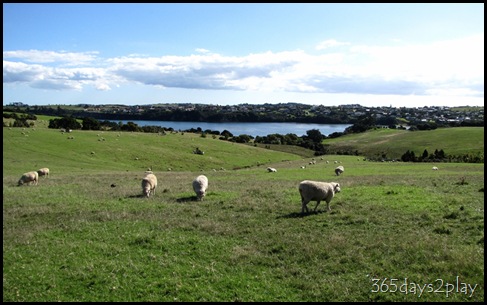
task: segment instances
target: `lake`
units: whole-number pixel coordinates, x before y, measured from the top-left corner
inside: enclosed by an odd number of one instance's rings
[[[107,121],[126,124],[128,122],[132,122],[141,127],[144,126],[158,126],[168,128],[172,128],[175,130],[187,130],[192,128],[197,129],[199,126],[203,131],[208,130],[223,132],[225,130],[230,132],[235,136],[246,134],[254,137],[259,136],[266,136],[270,134],[279,134],[283,135],[291,133],[300,136],[306,135],[306,131],[313,129],[318,129],[322,134],[327,136],[335,132],[342,132],[352,124],[322,124],[300,123],[270,123],[229,122],[220,123],[206,122],[193,122],[171,121],[157,121],[135,120],[107,120]],[[104,121],[102,118],[100,121]]]

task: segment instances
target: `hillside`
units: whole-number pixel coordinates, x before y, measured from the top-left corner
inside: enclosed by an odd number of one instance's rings
[[[340,155],[349,154],[367,157],[376,160],[385,159],[389,160],[393,159],[400,160],[402,155],[409,151],[414,152],[416,156],[422,155],[425,149],[431,154],[442,149],[447,156],[457,156],[464,155],[483,156],[484,152],[484,127],[451,127],[449,128],[438,128],[434,130],[416,131],[412,132],[407,130],[397,129],[378,128],[362,133],[345,135],[337,138],[330,138],[323,141],[328,149],[329,154],[336,154]],[[310,150],[295,146],[254,144],[250,142],[248,146],[252,146],[285,153],[299,156],[303,158],[312,157],[314,152]],[[57,117],[38,115],[38,120],[32,122],[37,130],[47,128],[49,120]],[[235,168],[246,167],[275,160],[258,159],[249,164],[237,163],[233,165]],[[128,147],[132,144],[138,147],[144,143],[129,141]],[[166,162],[167,167],[174,167],[174,158],[170,162]],[[2,120],[8,124],[14,120],[5,118]],[[102,137],[111,137],[114,133],[108,132]],[[218,163],[213,160],[210,164],[218,167]],[[110,145],[105,145],[109,150],[115,148]],[[161,162],[151,161],[153,163],[163,166]],[[118,134],[116,140],[123,134],[128,134],[123,132]],[[188,151],[188,148],[181,147],[181,151]],[[194,133],[192,141],[199,136]],[[193,148],[203,144],[194,143]],[[149,134],[140,133],[145,137]],[[160,154],[164,152],[156,152]]]
[[[371,130],[363,133],[353,134],[347,135],[332,139],[326,139],[322,142],[329,146],[330,153],[333,154],[346,151],[353,152],[357,151],[359,155],[374,157],[381,157],[384,155],[389,159],[399,159],[407,150],[414,151],[417,156],[422,154],[425,149],[432,154],[436,149],[444,151],[448,155],[479,154],[484,154],[484,127],[455,127],[453,128],[440,128],[433,130],[411,132],[406,130],[382,129]]]
[[[3,159],[12,161],[3,164],[4,173],[17,172],[41,166],[50,158],[55,158],[59,161],[52,165],[56,170],[85,171],[96,171],[102,168],[109,170],[144,170],[150,167],[158,171],[190,171],[234,169],[263,165],[269,163],[301,159],[298,155],[220,140],[209,136],[204,138],[197,134],[191,133],[171,133],[164,135],[148,133],[86,131],[74,131],[70,133],[63,133],[58,130],[43,128],[26,129],[20,128],[3,128]],[[192,152],[197,148],[204,151],[205,155],[197,155]]]

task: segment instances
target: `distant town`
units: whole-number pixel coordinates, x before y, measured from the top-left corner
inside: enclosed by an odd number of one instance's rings
[[[352,104],[336,106],[311,105],[296,103],[219,105],[205,104],[183,103],[154,104],[129,106],[125,105],[93,105],[89,104],[32,106],[22,103],[12,103],[3,107],[5,111],[15,111],[36,114],[59,115],[69,115],[77,117],[91,117],[96,119],[119,120],[139,120],[229,122],[299,122],[333,124],[353,124],[363,117],[373,117],[378,125],[389,125],[394,124],[415,125],[427,123],[434,123],[440,126],[448,125],[455,126],[461,125],[474,126],[484,126],[484,107],[469,107],[426,106],[413,108],[403,107],[365,107],[358,104]]]

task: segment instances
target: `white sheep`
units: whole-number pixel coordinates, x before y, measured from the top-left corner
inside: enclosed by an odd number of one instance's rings
[[[277,172],[277,169],[270,167],[268,167],[267,170],[269,172]]]
[[[22,175],[18,182],[18,186],[22,185],[27,183],[36,185],[38,184],[39,176],[38,172],[36,171],[30,171],[32,172],[27,172]]]
[[[336,167],[335,170],[335,174],[338,176],[344,172],[344,167],[340,165],[341,166]]]
[[[157,186],[157,177],[152,173],[148,173],[150,174],[146,174],[144,178],[142,179],[142,183],[141,183],[143,195],[144,195],[147,197],[149,197],[152,192],[152,195],[155,195],[155,190]]]
[[[322,182],[318,181],[304,180],[299,185],[299,190],[301,197],[302,209],[301,213],[304,214],[305,210],[307,212],[309,211],[307,205],[311,201],[318,201],[313,211],[317,211],[316,210],[321,201],[325,200],[327,203],[327,210],[330,211],[331,210],[329,204],[333,198],[335,194],[341,191],[339,183],[333,182]]]
[[[48,177],[49,175],[49,168],[42,168],[37,171],[39,177],[40,176],[44,176]]]
[[[197,199],[201,201],[203,198],[204,197],[205,197],[208,186],[208,178],[204,175],[199,175],[193,180],[192,184],[194,192],[196,193]]]
[[[432,170],[438,170],[438,167],[434,166],[433,165]]]

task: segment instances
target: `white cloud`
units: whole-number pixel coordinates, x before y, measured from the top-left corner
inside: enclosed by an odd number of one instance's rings
[[[111,90],[110,86],[108,84],[104,83],[95,83],[95,88],[100,91],[107,91]]]
[[[149,57],[135,54],[123,57],[103,59],[96,57],[96,52],[81,53],[38,51],[5,51],[3,65],[4,84],[24,83],[36,88],[63,90],[80,90],[88,84],[102,91],[130,83],[169,88],[213,89],[224,90],[247,90],[267,92],[309,92],[324,93],[398,95],[455,95],[484,96],[484,34],[456,40],[435,42],[424,45],[403,45],[383,46],[353,45],[331,39],[321,42],[317,49],[324,51],[316,56],[300,50],[280,52],[266,52],[241,56],[223,56],[204,49],[196,49],[198,55]],[[340,46],[344,48],[335,48],[330,53],[330,48]]]
[[[330,39],[322,42],[316,46],[316,50],[323,50],[334,47],[350,45],[350,43],[346,42],[340,42],[334,39]]]
[[[205,53],[203,54],[208,53],[210,52],[210,51],[206,49],[202,48],[198,48],[194,50],[199,53]]]

